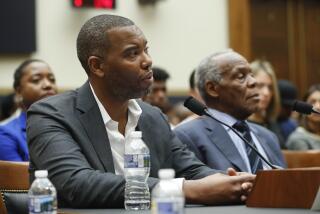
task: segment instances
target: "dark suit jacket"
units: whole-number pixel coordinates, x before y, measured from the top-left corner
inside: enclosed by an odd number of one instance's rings
[[[125,181],[124,177],[115,173],[111,150],[106,130],[97,104],[87,82],[77,90],[50,97],[40,101],[31,106],[28,112],[27,135],[30,157],[30,172],[32,176],[36,169],[47,169],[51,180],[58,192],[59,206],[70,207],[124,207],[124,187]],[[151,161],[151,170],[148,183],[151,190],[158,181],[157,171],[162,168],[173,168],[176,172],[176,177],[184,177],[188,179],[197,179],[216,172],[203,164],[180,142],[172,132],[163,114],[156,108],[142,102],[138,101],[142,111],[137,128],[142,131],[144,141],[150,149]]]
[[[224,127],[219,123],[212,119],[206,116],[203,116],[176,127],[174,131],[179,139],[190,148],[202,162],[215,169],[226,170],[228,167],[232,167],[240,171],[247,171],[245,163]],[[282,154],[280,148],[277,138],[272,132],[261,126],[251,123],[249,123],[250,128],[257,138],[271,163],[283,167],[287,167]]]

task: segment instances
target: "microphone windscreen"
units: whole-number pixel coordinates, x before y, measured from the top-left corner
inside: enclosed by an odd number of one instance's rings
[[[201,116],[205,113],[205,109],[207,108],[205,105],[198,101],[194,98],[190,96],[190,97],[185,100],[184,105],[187,108],[194,113],[200,116]]]
[[[311,114],[312,110],[313,110],[313,106],[305,102],[299,101],[295,101],[293,104],[292,108],[293,110],[303,114]]]

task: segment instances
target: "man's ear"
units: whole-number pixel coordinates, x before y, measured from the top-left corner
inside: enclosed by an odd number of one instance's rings
[[[205,86],[206,92],[209,96],[215,98],[219,97],[219,94],[217,88],[218,88],[218,84],[215,83],[211,81],[207,81],[209,82],[206,82]]]
[[[91,74],[99,77],[103,77],[105,75],[104,72],[103,68],[104,64],[102,58],[95,56],[90,56],[88,59],[88,66]]]

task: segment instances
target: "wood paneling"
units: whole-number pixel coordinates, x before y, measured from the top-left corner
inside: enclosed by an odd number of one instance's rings
[[[251,44],[252,56],[255,58],[263,58],[267,60],[272,62],[275,70],[278,71],[277,74],[278,78],[287,78],[289,72],[288,69],[289,65],[288,56],[288,41],[287,20],[286,1],[270,0],[267,1],[263,0],[255,0],[250,3],[250,10],[252,14],[251,25]]]
[[[305,41],[305,48],[304,52],[305,56],[305,61],[307,81],[309,84],[320,83],[320,2],[317,0],[309,0],[303,2],[302,8],[303,12],[303,21],[302,25],[303,29],[301,29],[305,39],[302,41]]]
[[[230,47],[243,55],[250,61],[260,57],[270,61],[274,66],[278,79],[288,79],[294,82],[298,87],[300,97],[306,91],[309,86],[316,83],[320,83],[320,1],[316,0],[280,0],[229,0],[229,23]]]
[[[250,34],[247,32],[250,32],[250,21],[249,23],[250,18],[249,7],[248,8],[249,2],[249,0],[228,0],[230,1],[228,5],[229,13],[229,39],[230,47],[241,54],[248,59],[250,59],[251,55],[250,40],[251,42]]]

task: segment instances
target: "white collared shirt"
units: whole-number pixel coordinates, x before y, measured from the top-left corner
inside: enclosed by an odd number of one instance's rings
[[[251,172],[251,169],[249,159],[246,152],[246,146],[242,139],[238,136],[228,127],[224,125],[222,125],[225,129],[229,135],[232,140],[232,141],[239,152],[246,165],[248,172]],[[210,108],[209,111],[212,116],[232,127],[238,120],[233,117],[232,116],[222,112],[215,109]],[[254,133],[250,130],[250,132],[253,142],[256,146],[258,151],[268,160],[267,156],[263,148]],[[263,168],[264,169],[272,169],[263,161],[262,160]]]
[[[136,100],[133,99],[129,100],[128,107],[128,120],[125,129],[125,137],[120,133],[118,129],[118,122],[112,120],[110,116],[105,109],[102,104],[97,97],[90,83],[90,88],[98,105],[108,136],[112,153],[115,172],[115,174],[120,175],[124,175],[124,151],[125,147],[126,137],[128,137],[132,131],[134,131],[138,123],[140,117],[142,113],[142,110]],[[177,178],[172,180],[178,187],[182,192],[184,178]]]
[[[142,111],[136,100],[132,99],[128,101],[128,120],[125,129],[125,134],[124,136],[119,132],[118,127],[118,122],[111,119],[110,115],[107,112],[97,97],[90,83],[90,87],[97,103],[106,129],[111,148],[114,166],[115,174],[120,175],[124,175],[124,157],[125,143],[128,137],[133,130],[134,132],[138,122],[139,118],[142,113]]]

